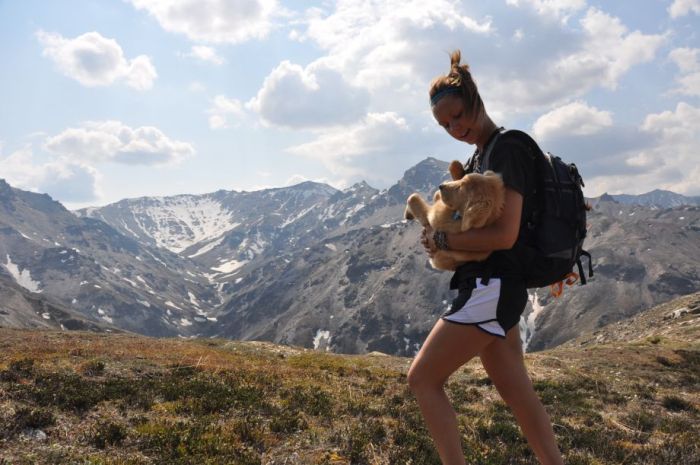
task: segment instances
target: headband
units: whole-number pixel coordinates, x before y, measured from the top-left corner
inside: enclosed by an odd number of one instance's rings
[[[436,105],[438,101],[447,95],[454,94],[462,94],[462,89],[459,87],[449,86],[451,87],[446,87],[442,89],[433,95],[430,100],[431,104],[431,107]]]

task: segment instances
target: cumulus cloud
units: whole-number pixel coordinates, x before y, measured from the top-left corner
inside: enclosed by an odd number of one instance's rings
[[[669,58],[676,63],[681,73],[677,80],[679,87],[673,92],[695,96],[700,96],[700,49],[682,48],[676,48],[669,53]]]
[[[586,7],[586,0],[506,0],[506,4],[514,6],[526,5],[536,10],[538,14],[548,17],[554,18],[566,22],[570,15]]]
[[[0,174],[14,187],[35,192],[47,193],[54,198],[63,202],[87,202],[96,200],[100,196],[98,187],[98,183],[101,178],[100,173],[94,168],[82,163],[72,161],[64,157],[60,157],[56,160],[44,163],[37,162],[34,158],[32,147],[29,145],[5,157],[0,156]]]
[[[700,14],[700,0],[674,0],[674,2],[669,6],[668,10],[671,18],[676,18],[687,15],[691,12],[696,14]]]
[[[637,136],[623,149],[611,150],[604,145],[598,145],[599,149],[607,152],[607,156],[599,156],[601,151],[595,152],[591,145],[590,152],[596,161],[587,165],[593,177],[586,185],[597,194],[607,191],[613,193],[643,193],[659,188],[687,195],[700,195],[700,187],[697,182],[700,172],[697,148],[700,144],[700,108],[680,101],[675,109],[648,115],[637,130]],[[616,170],[608,173],[608,166]],[[586,170],[582,170],[587,181]],[[639,146],[634,146],[635,141]]]
[[[595,8],[589,8],[580,22],[581,28],[577,48],[555,57],[539,54],[535,55],[535,60],[512,68],[497,79],[486,79],[486,92],[494,97],[493,102],[498,108],[509,108],[513,111],[529,111],[557,104],[574,97],[579,97],[598,85],[610,89],[615,89],[619,81],[633,66],[651,61],[658,50],[666,40],[666,36],[658,34],[644,34],[638,31],[630,31],[619,19]]]
[[[652,133],[660,135],[663,142],[675,145],[684,144],[700,139],[700,108],[688,104],[684,102],[679,102],[676,107],[675,111],[666,111],[661,113],[648,115],[642,125],[642,130]]]
[[[55,136],[48,138],[44,146],[49,152],[75,160],[90,162],[113,162],[127,164],[154,165],[176,163],[187,157],[191,156],[196,152],[190,143],[170,139],[158,129],[150,126],[131,128],[118,121],[100,121],[98,122],[86,122],[80,127],[67,129]]]
[[[369,113],[362,121],[343,127],[331,128],[315,131],[315,140],[288,148],[288,152],[296,155],[314,159],[323,165],[330,173],[328,183],[338,188],[343,188],[364,179],[372,185],[387,185],[396,181],[408,165],[418,162],[427,155],[416,151],[416,147],[428,146],[427,139],[434,139],[435,134],[412,130],[412,125],[404,118],[393,112]]]
[[[557,108],[539,117],[533,125],[533,133],[537,138],[546,139],[554,134],[560,133],[564,133],[576,135],[589,135],[598,132],[603,128],[612,126],[612,116],[610,112],[602,111],[588,105],[582,101],[577,101]]]
[[[193,58],[203,62],[208,62],[217,65],[222,65],[225,61],[222,57],[218,55],[217,51],[213,47],[203,46],[192,46],[190,52],[186,53],[185,56]]]
[[[304,68],[288,61],[282,61],[266,78],[262,87],[247,106],[258,113],[264,122],[271,125],[293,128],[317,128],[351,123],[363,117],[368,105],[369,95],[367,91],[346,81],[341,73],[329,67],[323,61],[318,61]]]
[[[39,31],[35,34],[44,47],[43,55],[49,57],[63,74],[89,87],[112,85],[116,82],[123,81],[130,87],[141,91],[150,89],[157,76],[155,68],[148,57],[144,55],[140,55],[130,60],[125,58],[122,49],[114,39],[105,38],[97,32],[89,32],[72,39],[68,39],[56,34]]]
[[[274,0],[129,0],[132,5],[138,9],[146,11],[157,20],[161,27],[167,31],[186,35],[189,39],[198,42],[221,43],[239,43],[254,39],[261,39],[267,36],[273,27],[274,16],[285,10]]]
[[[334,3],[335,10],[329,13],[317,8],[309,10],[307,14],[307,29],[302,38],[311,40],[328,52],[328,59],[341,67],[343,74],[355,84],[372,90],[400,85],[403,90],[413,85],[420,85],[422,93],[434,70],[445,68],[445,56],[435,52],[445,50],[445,44],[460,44],[478,36],[485,37],[492,33],[490,17],[480,21],[466,14],[460,2],[449,0],[434,0],[427,8],[425,2],[418,0],[392,0],[360,2],[347,0]]]
[[[448,69],[448,51],[462,46],[464,59],[474,67],[476,79],[491,111],[505,113],[539,111],[584,96],[587,91],[600,86],[615,90],[620,79],[634,66],[651,61],[668,37],[664,34],[648,34],[631,30],[618,19],[596,8],[583,9],[586,3],[576,0],[545,1],[523,0],[517,3],[531,5],[526,9],[507,8],[498,19],[498,25],[489,17],[480,20],[470,16],[462,2],[443,0],[428,8],[418,1],[401,2],[391,0],[383,2],[337,2],[333,11],[311,8],[306,17],[308,26],[302,37],[314,42],[328,54],[322,59],[329,62],[352,84],[366,88],[371,93],[372,111],[412,112],[425,102],[426,89],[432,78]],[[576,25],[548,19],[548,15],[568,16],[580,11]],[[507,25],[524,23],[538,34],[526,34]]]
[[[408,133],[409,129],[405,119],[394,113],[370,113],[364,120],[351,126],[334,129],[320,133],[316,140],[289,148],[288,151],[292,153],[327,160],[342,158],[346,159],[374,152],[384,151],[394,148],[397,140]]]
[[[242,119],[245,115],[245,111],[241,102],[236,99],[230,99],[223,95],[217,95],[212,101],[212,105],[207,112],[209,115],[209,125],[211,129],[220,129],[229,127],[229,117],[233,117],[238,120]]]

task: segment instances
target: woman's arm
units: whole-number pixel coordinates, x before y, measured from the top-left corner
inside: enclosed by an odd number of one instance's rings
[[[523,198],[520,193],[506,186],[504,208],[501,217],[491,225],[458,233],[447,233],[447,243],[450,250],[484,251],[505,250],[512,248],[516,241],[519,233],[523,203]],[[426,228],[421,241],[431,257],[435,252],[436,248],[432,238],[432,232],[431,228]]]

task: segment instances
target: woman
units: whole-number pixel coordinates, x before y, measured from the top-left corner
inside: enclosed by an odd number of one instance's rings
[[[475,356],[479,356],[488,375],[503,399],[510,407],[535,454],[542,465],[564,465],[549,418],[534,390],[525,367],[518,323],[527,301],[523,264],[527,253],[527,219],[531,213],[534,189],[534,159],[526,146],[504,134],[499,136],[499,129],[487,114],[467,65],[460,65],[461,55],[458,50],[451,55],[451,70],[447,75],[438,77],[432,82],[429,93],[433,115],[452,137],[477,147],[467,166],[468,171],[480,171],[480,156],[490,149],[488,168],[502,175],[506,189],[505,204],[502,216],[497,222],[487,227],[454,234],[424,229],[421,240],[429,255],[434,254],[437,248],[493,252],[485,262],[468,263],[458,268],[451,282],[451,288],[460,290],[450,310],[438,320],[413,362],[408,374],[409,385],[416,398],[444,465],[465,464],[461,446],[456,415],[444,390],[444,385],[450,375]]]

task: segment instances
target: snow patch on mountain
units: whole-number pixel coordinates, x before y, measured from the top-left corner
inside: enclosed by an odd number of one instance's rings
[[[313,340],[313,345],[314,349],[318,350],[319,348],[324,349],[327,351],[330,349],[331,336],[329,330],[324,330],[318,329],[316,334]]]
[[[6,254],[7,263],[3,265],[19,285],[32,292],[39,293],[43,291],[39,289],[40,283],[32,279],[30,270],[27,268],[20,270],[17,264],[13,263],[10,256]]]
[[[534,335],[536,326],[536,319],[541,314],[545,307],[539,303],[539,300],[536,292],[531,292],[528,298],[532,308],[532,310],[523,321],[524,325],[521,334],[523,343],[523,349],[525,352]]]
[[[202,247],[195,253],[188,256],[189,258],[193,258],[204,254],[210,251],[222,243],[225,239],[225,235],[222,236],[215,240],[207,244]],[[241,223],[233,223],[231,230],[240,224]]]
[[[232,260],[223,263],[216,267],[212,267],[211,269],[223,273],[231,273],[247,263],[247,260],[240,261],[236,260]]]
[[[179,253],[194,244],[219,237],[224,233],[236,227],[239,223],[234,222],[229,211],[224,208],[219,202],[207,197],[188,195],[167,197],[155,197],[149,198],[149,202],[142,204],[134,203],[131,207],[133,214],[134,221],[144,233],[152,237],[158,246]]]

